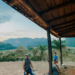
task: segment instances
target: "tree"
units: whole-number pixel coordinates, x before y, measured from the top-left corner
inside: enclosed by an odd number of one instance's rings
[[[2,58],[3,53],[1,51],[0,54],[0,58]]]
[[[60,44],[59,40],[53,40],[52,43],[53,43],[52,48],[54,48],[58,50],[60,50]],[[61,41],[61,48],[66,48],[66,46],[65,43],[64,45],[65,41]]]
[[[16,50],[15,52],[19,59],[20,56],[24,56],[28,51],[25,47],[21,46],[19,46]]]
[[[34,58],[37,54],[38,53],[38,49],[36,48],[32,50],[32,51]]]
[[[40,55],[42,58],[43,61],[43,54],[46,49],[47,51],[47,45],[39,45],[38,48],[41,52]]]
[[[54,40],[52,41],[53,43],[52,48],[54,48],[58,50],[60,53],[60,41],[58,40]],[[61,48],[66,48],[66,46],[65,43],[64,45],[65,41],[61,41]],[[61,62],[62,64],[62,55],[60,55]]]

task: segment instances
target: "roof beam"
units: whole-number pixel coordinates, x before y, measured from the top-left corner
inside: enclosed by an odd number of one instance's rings
[[[45,13],[52,11],[50,10],[54,10],[58,9],[62,7],[68,6],[69,4],[74,3],[74,0],[70,0],[69,2],[65,2],[64,4],[61,4],[55,7],[53,7],[45,11],[40,12],[39,14],[42,15]]]
[[[63,33],[64,34],[71,32],[73,30],[75,30],[75,27],[71,27],[73,28],[70,28],[67,30],[62,31],[59,33],[60,37]]]
[[[55,18],[46,22],[50,23],[52,21],[64,18],[74,15],[75,15],[75,12],[69,14],[56,18]]]
[[[63,37],[63,35],[64,35],[72,31],[75,31],[75,27],[73,30],[72,28],[69,32],[69,30],[63,33],[59,34],[59,35]]]
[[[61,25],[61,26],[65,24],[70,23],[75,21],[75,19],[61,24],[51,26],[54,30],[56,27]]]
[[[61,31],[61,29],[68,28],[68,26],[71,27],[69,26],[75,25],[75,23],[67,25],[66,25],[63,27],[61,27],[54,30],[57,31]]]

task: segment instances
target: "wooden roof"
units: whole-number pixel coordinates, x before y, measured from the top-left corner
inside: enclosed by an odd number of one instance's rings
[[[4,2],[8,4],[13,8],[28,18],[44,29],[46,30],[48,26],[50,28],[51,34],[55,35],[57,37],[75,37],[75,0],[3,0]]]

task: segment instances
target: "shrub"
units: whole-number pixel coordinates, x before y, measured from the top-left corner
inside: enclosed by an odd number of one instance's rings
[[[34,58],[34,56],[30,59],[33,61],[41,61],[42,57],[40,56],[35,56]]]

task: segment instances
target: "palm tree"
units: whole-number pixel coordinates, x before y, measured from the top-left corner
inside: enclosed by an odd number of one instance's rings
[[[52,43],[53,43],[52,48],[54,48],[59,51],[60,51],[60,41],[58,40],[53,40]],[[66,48],[66,46],[65,43],[64,45],[65,41],[61,41],[61,48]],[[61,54],[60,56],[60,60],[62,58]],[[62,62],[62,61],[61,60],[61,62]]]
[[[60,50],[60,44],[59,40],[53,40],[52,43],[53,43],[52,48],[54,48],[58,50]],[[65,43],[64,45],[65,41],[61,41],[61,48],[66,48],[66,46]]]
[[[40,57],[41,55],[42,61],[43,59],[43,54],[46,49],[47,51],[47,45],[39,45],[38,48],[41,52]]]
[[[0,58],[2,58],[3,53],[1,51],[0,54]]]

